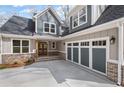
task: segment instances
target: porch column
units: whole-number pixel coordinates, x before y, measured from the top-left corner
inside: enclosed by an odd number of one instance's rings
[[[118,61],[119,59],[118,68],[118,82],[116,82],[120,85],[121,85],[122,77],[122,69],[121,68],[123,67],[121,67],[123,63],[123,56],[124,58],[123,53],[123,49],[124,51],[123,46],[123,29],[124,31],[123,23],[119,23],[118,28]]]

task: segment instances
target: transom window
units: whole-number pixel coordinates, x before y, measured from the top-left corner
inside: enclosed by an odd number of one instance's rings
[[[89,46],[89,42],[81,42],[81,46]]]
[[[86,21],[86,15],[87,17],[86,13],[86,9],[87,11],[86,7],[84,7],[79,11],[77,11],[79,12],[75,14],[72,18],[72,26],[73,28],[81,25],[85,23]]]
[[[29,53],[29,40],[14,40],[12,41],[13,49],[13,53]]]
[[[93,41],[92,44],[94,46],[106,46],[106,40],[102,40],[98,41]]]
[[[56,32],[56,25],[54,23],[50,23],[44,22],[44,32],[48,33],[52,33],[55,34]]]

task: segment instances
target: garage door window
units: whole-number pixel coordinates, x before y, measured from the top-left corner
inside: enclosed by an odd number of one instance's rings
[[[102,40],[98,41],[94,41],[92,42],[92,46],[106,46],[106,40]]]
[[[73,43],[73,46],[79,46],[79,43]]]

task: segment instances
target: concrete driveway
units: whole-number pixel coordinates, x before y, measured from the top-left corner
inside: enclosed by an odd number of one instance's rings
[[[18,68],[14,68],[10,69],[0,70],[0,86],[13,86],[17,87],[20,86],[31,86],[38,87],[36,86],[47,87],[111,87],[116,86],[115,83],[112,82],[105,77],[93,72],[83,68],[83,67],[78,66],[72,63],[62,60],[53,60],[55,61],[50,61],[35,63],[29,66]]]

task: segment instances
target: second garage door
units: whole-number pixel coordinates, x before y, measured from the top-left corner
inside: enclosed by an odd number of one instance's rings
[[[84,41],[69,43],[69,47],[67,44],[67,60],[69,60],[75,63],[79,63],[77,64],[82,65],[90,68],[103,73],[106,73],[106,40],[102,39],[104,40],[99,40],[95,41],[97,40],[93,41],[95,40]],[[91,56],[93,57],[90,57]]]

